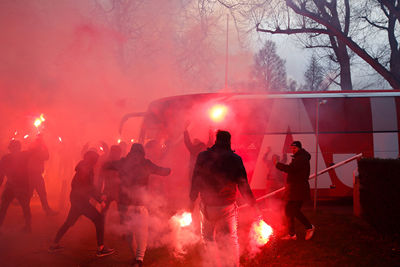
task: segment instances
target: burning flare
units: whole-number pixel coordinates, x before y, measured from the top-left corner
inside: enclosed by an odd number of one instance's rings
[[[38,118],[34,121],[34,125],[37,129],[41,124],[41,123],[45,121],[44,115],[42,113],[39,118]]]
[[[262,220],[258,220],[252,224],[251,231],[251,236],[256,245],[261,246],[265,245],[269,240],[270,237],[273,233],[273,229],[266,223]]]
[[[192,222],[192,216],[190,212],[184,212],[181,214],[177,214],[172,217],[172,218],[180,227],[184,227],[189,226]]]
[[[219,105],[214,105],[209,111],[209,115],[211,119],[215,122],[219,122],[223,120],[227,114],[228,109],[227,108],[226,106],[218,104]]]

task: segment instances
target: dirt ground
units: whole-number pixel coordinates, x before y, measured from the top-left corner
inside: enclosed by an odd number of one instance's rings
[[[251,214],[241,210],[240,217],[240,242],[242,249],[241,265],[246,266],[400,266],[400,247],[398,243],[382,238],[367,224],[363,220],[352,215],[352,207],[348,205],[320,205],[315,213],[310,206],[305,206],[305,212],[317,229],[315,236],[311,241],[304,241],[304,230],[298,225],[298,241],[282,241],[276,236],[255,255],[250,255],[247,243],[248,239],[246,233],[249,227],[248,219]],[[74,227],[66,234],[61,243],[65,248],[62,252],[50,254],[47,249],[57,230],[65,218],[67,210],[61,211],[59,215],[48,217],[41,209],[38,199],[34,199],[32,203],[33,225],[33,232],[29,234],[21,232],[23,225],[22,211],[16,203],[11,205],[0,234],[0,267],[73,266],[87,267],[92,266],[130,266],[133,257],[128,245],[119,235],[106,228],[106,244],[117,250],[116,254],[102,258],[97,258],[95,254],[96,248],[95,229],[91,222],[84,217],[80,218]],[[200,245],[196,245],[188,249],[188,253],[180,258],[175,258],[168,247],[159,247],[149,248],[146,254],[144,266],[201,266],[201,252]],[[268,220],[277,221],[271,211],[265,210],[264,217]],[[107,224],[111,220],[117,220],[117,218],[109,218]],[[279,228],[275,233],[280,234]],[[115,209],[115,205],[110,208]]]

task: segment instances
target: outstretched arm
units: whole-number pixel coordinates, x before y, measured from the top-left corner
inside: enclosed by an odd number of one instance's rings
[[[304,165],[304,161],[300,159],[294,158],[290,164],[286,164],[278,162],[277,164],[276,162],[276,168],[287,173],[291,173],[300,171],[302,170]]]
[[[189,151],[191,154],[193,149],[194,149],[193,146],[192,142],[191,142],[189,134],[187,130],[188,129],[185,129],[183,134],[184,136],[184,142],[186,147]]]
[[[148,161],[149,166],[150,164],[151,173],[154,174],[162,176],[167,176],[171,173],[171,169],[169,168],[162,167],[155,164],[149,160]]]
[[[263,157],[263,162],[266,163],[268,162],[268,155],[269,155],[271,151],[271,147],[268,146],[266,151]]]

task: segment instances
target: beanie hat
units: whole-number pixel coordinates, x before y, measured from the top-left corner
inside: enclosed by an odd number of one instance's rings
[[[302,145],[300,141],[293,141],[291,144],[291,146],[294,146],[299,148],[300,150],[302,147]]]

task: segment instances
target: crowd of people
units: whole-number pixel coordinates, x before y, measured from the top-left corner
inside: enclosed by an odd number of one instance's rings
[[[161,190],[149,192],[150,177],[167,176],[171,175],[171,169],[157,164],[149,158],[159,157],[162,153],[157,147],[157,142],[153,140],[145,144],[133,143],[129,152],[125,154],[126,144],[112,145],[109,150],[106,144],[101,145],[106,150],[101,157],[97,150],[86,146],[82,152],[83,159],[76,165],[70,192],[70,207],[66,219],[57,232],[48,251],[53,253],[64,249],[60,244],[61,239],[82,215],[91,220],[95,226],[97,243],[97,256],[101,257],[113,254],[115,250],[105,245],[104,239],[106,215],[112,202],[116,203],[121,226],[125,227],[124,237],[132,249],[136,247],[132,266],[142,266],[147,246],[149,233],[149,208],[151,200]],[[183,135],[185,145],[191,156],[188,164],[190,184],[187,209],[193,212],[197,209],[200,213],[198,217],[201,236],[209,255],[216,255],[205,260],[206,266],[210,266],[219,261],[222,266],[239,266],[238,218],[237,191],[239,191],[249,206],[253,207],[255,217],[262,219],[262,204],[257,202],[250,187],[242,158],[231,149],[231,133],[219,130],[216,134],[214,144],[211,133],[207,144],[197,139],[191,140],[186,123]],[[30,232],[32,228],[30,202],[35,189],[39,196],[42,207],[49,217],[57,214],[48,204],[45,183],[43,178],[44,162],[49,159],[49,152],[40,134],[27,150],[23,150],[19,141],[11,140],[8,147],[9,152],[0,159],[0,187],[6,178],[0,206],[0,231],[8,208],[13,199],[17,199],[22,208],[25,221],[24,231]],[[301,211],[302,204],[311,196],[308,180],[310,172],[310,155],[302,146],[301,142],[296,141],[291,144],[293,161],[287,165],[285,154],[281,163],[278,155],[273,155],[271,160],[267,160],[269,149],[264,157],[264,162],[269,165],[270,173],[267,177],[268,186],[275,189],[285,185],[285,212],[288,223],[288,235],[283,237],[284,240],[297,240],[294,224],[294,217],[303,223],[306,229],[305,240],[310,240],[313,236],[315,229]],[[286,179],[278,170],[288,173]],[[93,201],[97,202],[101,209],[97,209]],[[217,254],[223,251],[226,257]]]

